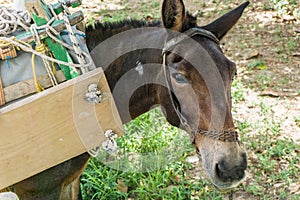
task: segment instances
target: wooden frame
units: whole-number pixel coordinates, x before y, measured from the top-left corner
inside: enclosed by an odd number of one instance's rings
[[[115,105],[103,71],[100,67],[92,71],[37,94],[28,97],[12,104],[0,108],[0,189],[4,188],[38,173],[69,159],[83,153],[92,148],[101,144],[104,139],[104,132],[109,129],[114,130],[119,136],[123,134],[122,123]],[[95,104],[87,103],[83,98],[87,90],[87,86],[92,83],[97,83],[103,95],[103,101],[99,104]]]

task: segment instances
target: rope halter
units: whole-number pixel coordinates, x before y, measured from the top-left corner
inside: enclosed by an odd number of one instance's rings
[[[212,139],[217,140],[224,142],[239,142],[239,139],[237,131],[233,130],[203,130],[199,128],[195,130],[191,128],[186,119],[180,112],[177,106],[175,105],[174,100],[172,96],[171,91],[174,91],[172,85],[170,78],[170,72],[167,65],[166,64],[166,60],[167,52],[169,51],[176,45],[180,42],[187,38],[190,38],[196,35],[202,36],[207,38],[219,45],[219,40],[214,34],[209,31],[206,30],[199,27],[195,27],[190,29],[177,37],[175,37],[167,41],[166,42],[163,49],[162,53],[163,59],[163,67],[164,75],[169,94],[171,101],[172,106],[174,109],[180,121],[180,122],[184,127],[191,135],[192,139],[192,143],[194,143],[196,134],[198,134],[203,135]]]

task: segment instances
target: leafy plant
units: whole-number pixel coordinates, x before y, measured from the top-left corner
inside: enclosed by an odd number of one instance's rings
[[[256,60],[248,64],[248,68],[253,69],[255,68],[260,69],[266,69],[267,67],[266,63],[264,61]]]

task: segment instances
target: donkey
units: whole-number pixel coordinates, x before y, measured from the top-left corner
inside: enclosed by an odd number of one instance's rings
[[[236,65],[226,57],[221,50],[219,42],[238,20],[249,3],[245,3],[207,25],[198,27],[196,17],[185,11],[183,0],[164,0],[162,6],[162,22],[148,22],[132,20],[127,20],[117,23],[96,24],[86,28],[86,41],[92,57],[97,67],[103,67],[123,123],[126,123],[156,106],[161,106],[164,114],[169,123],[186,131],[195,147],[212,182],[217,188],[227,189],[237,186],[244,178],[247,165],[247,157],[245,151],[241,148],[231,112],[231,84],[236,72]],[[21,199],[31,200],[76,199],[81,199],[79,183],[78,178],[85,168],[89,158],[88,154],[84,153],[14,185],[13,189]],[[66,187],[72,183],[73,188]]]

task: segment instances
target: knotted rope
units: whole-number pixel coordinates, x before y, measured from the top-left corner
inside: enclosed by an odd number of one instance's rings
[[[74,32],[67,15],[68,14],[64,13],[63,17],[67,30],[69,33],[69,34],[73,47],[75,53],[79,63],[82,64],[84,64],[86,62],[83,55],[82,51],[76,37]],[[88,72],[88,69],[86,68],[81,68],[82,73],[84,73]]]
[[[45,55],[47,54],[46,47],[44,43],[42,43],[39,37],[38,33],[36,29],[36,26],[32,25],[31,27],[31,31],[34,36],[36,45],[35,49],[36,51]],[[44,64],[44,66],[48,74],[50,80],[52,84],[52,86],[58,85],[58,83],[54,74],[55,70],[55,68],[51,67],[49,61],[42,57],[42,60]],[[34,60],[35,54],[32,54],[32,67],[34,79],[35,85],[38,92],[39,92],[45,89],[38,83],[35,71],[35,67]]]
[[[27,11],[17,11],[12,9],[8,9],[8,8],[2,6],[1,8],[0,6],[0,36],[6,36],[11,34],[17,30],[19,28],[29,31],[30,27],[30,23],[31,19]]]

